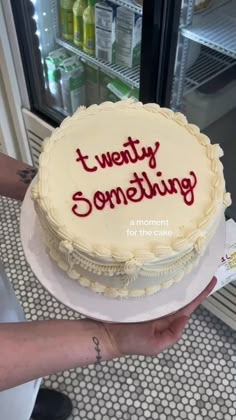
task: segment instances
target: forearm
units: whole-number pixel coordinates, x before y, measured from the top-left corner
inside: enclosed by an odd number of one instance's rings
[[[27,165],[1,153],[0,154],[0,195],[6,196],[15,199],[19,200],[23,200],[26,192],[29,185],[36,173],[36,170],[28,165]]]
[[[102,324],[87,320],[80,321],[48,321],[30,322],[13,324],[0,324],[1,355],[0,362],[0,391],[10,388],[40,377],[79,366],[84,366],[105,360],[109,360],[120,355],[115,353],[108,335]]]

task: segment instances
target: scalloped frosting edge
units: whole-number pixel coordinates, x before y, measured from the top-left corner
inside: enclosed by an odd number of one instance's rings
[[[199,262],[200,256],[193,262],[187,266],[185,268],[182,272],[172,278],[157,285],[145,288],[129,289],[127,287],[121,288],[108,287],[98,282],[91,280],[77,272],[71,271],[68,265],[61,261],[61,257],[54,248],[52,252],[48,245],[48,251],[51,258],[52,258],[62,271],[66,272],[68,276],[71,280],[78,281],[82,287],[88,288],[97,293],[103,294],[104,296],[112,298],[135,298],[149,296],[157,293],[164,289],[167,289],[177,283],[181,281],[185,275],[189,273]]]
[[[60,237],[61,241],[68,241],[74,249],[104,258],[112,258],[116,261],[125,261],[135,258],[149,260],[158,258],[162,261],[169,257],[181,252],[185,252],[194,248],[197,253],[202,254],[208,242],[208,235],[205,235],[205,228],[209,225],[213,215],[217,217],[217,213],[221,211],[220,204],[222,202],[222,208],[230,205],[230,193],[223,193],[225,185],[221,163],[219,159],[222,155],[222,150],[219,145],[211,145],[209,139],[206,135],[202,134],[197,126],[188,123],[186,117],[180,113],[174,113],[171,109],[162,108],[157,104],[144,104],[128,99],[116,103],[106,102],[100,105],[93,105],[87,108],[83,107],[76,112],[72,117],[68,117],[62,122],[61,126],[54,131],[50,138],[45,139],[40,160],[38,179],[38,183],[33,187],[32,194],[32,198],[39,206],[44,214],[44,216],[55,231],[55,236]],[[206,150],[207,157],[211,162],[211,167],[212,171],[215,175],[215,180],[212,186],[212,191],[208,208],[206,208],[204,216],[198,221],[196,231],[191,231],[183,237],[176,237],[173,241],[170,247],[157,247],[151,250],[147,249],[136,252],[124,249],[99,247],[94,243],[82,238],[76,238],[76,242],[71,240],[68,236],[64,228],[57,221],[53,209],[47,199],[46,194],[43,197],[41,184],[45,179],[47,175],[45,167],[49,158],[48,156],[55,143],[63,136],[63,129],[70,125],[72,120],[76,120],[90,116],[99,111],[112,108],[118,108],[122,109],[126,108],[135,109],[141,108],[148,112],[159,113],[166,118],[174,120],[190,132]]]
[[[121,277],[125,285],[135,281],[139,276],[143,276],[147,278],[151,278],[155,277],[159,278],[185,269],[185,267],[194,262],[198,255],[194,249],[174,260],[160,266],[158,260],[151,264],[143,263],[135,259],[119,262],[97,260],[74,250],[73,246],[67,241],[60,241],[55,236],[51,230],[50,227],[44,219],[41,219],[39,208],[38,210],[38,215],[41,223],[41,227],[43,231],[46,244],[52,255],[55,249],[55,251],[58,264],[62,269],[64,266],[69,267],[70,271],[76,273],[79,269],[77,271],[77,266],[82,268],[88,272],[100,276],[104,276],[108,277],[117,276]]]

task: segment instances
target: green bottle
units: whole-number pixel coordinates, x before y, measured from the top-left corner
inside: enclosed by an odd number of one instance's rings
[[[74,4],[73,8],[74,22],[74,42],[78,47],[83,48],[83,14],[88,5],[88,1],[86,0],[77,0]]]
[[[91,55],[95,55],[95,6],[96,0],[88,0],[88,6],[85,10],[83,14],[83,25],[84,31],[83,48],[84,52]]]
[[[73,27],[73,10],[74,0],[60,0],[60,11],[61,25],[61,29],[62,37],[67,40],[73,41],[74,34]]]

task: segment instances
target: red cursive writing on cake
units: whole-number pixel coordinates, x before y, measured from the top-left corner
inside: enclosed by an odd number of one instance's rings
[[[77,191],[72,198],[75,203],[72,208],[73,213],[79,217],[86,217],[90,215],[94,209],[101,211],[107,206],[112,209],[119,205],[127,205],[131,202],[138,203],[145,199],[151,199],[161,197],[168,195],[179,194],[181,195],[185,204],[191,206],[194,202],[194,189],[197,183],[197,178],[194,171],[190,171],[188,177],[180,178],[175,177],[167,180],[161,179],[163,175],[161,171],[156,172],[155,175],[159,180],[156,182],[152,182],[147,174],[144,170],[141,174],[134,172],[132,177],[129,181],[129,185],[126,187],[117,186],[108,191],[103,191],[99,190],[95,192],[91,198],[85,197],[82,191]],[[99,166],[92,166],[88,164],[89,156],[83,154],[80,149],[77,149],[77,157],[76,161],[81,163],[84,170],[88,172],[94,172],[100,169],[109,168],[113,166],[120,166],[126,164],[134,164],[148,158],[148,164],[151,169],[156,169],[157,165],[156,155],[160,148],[160,142],[155,142],[154,146],[142,147],[140,152],[136,146],[140,144],[140,140],[133,140],[130,136],[127,142],[123,144],[125,150],[118,152],[108,152],[104,153],[100,156],[96,155],[94,157]]]
[[[102,170],[108,167],[117,166],[121,166],[132,163],[134,164],[147,158],[149,159],[148,164],[151,169],[155,169],[157,164],[156,161],[156,155],[158,151],[160,146],[160,142],[155,142],[154,147],[150,146],[146,147],[143,146],[139,152],[136,146],[140,144],[140,140],[134,140],[130,137],[128,137],[128,141],[122,145],[126,149],[121,151],[108,152],[103,153],[101,156],[95,155],[94,157],[97,162]],[[80,149],[76,150],[78,156],[76,160],[77,162],[81,162],[84,170],[88,172],[94,172],[98,170],[97,166],[90,167],[88,164],[89,155],[83,155]]]

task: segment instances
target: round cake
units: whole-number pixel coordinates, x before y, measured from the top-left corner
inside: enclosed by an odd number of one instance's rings
[[[219,145],[211,145],[208,137],[201,133],[197,126],[189,124],[183,115],[154,104],[144,104],[130,100],[124,100],[116,103],[107,102],[87,108],[82,107],[72,116],[64,120],[60,127],[54,131],[51,137],[45,140],[39,162],[39,170],[36,183],[32,190],[32,197],[49,254],[62,270],[71,278],[79,281],[81,285],[111,297],[136,297],[153,294],[176,283],[197,264],[222,219],[225,209],[230,203],[230,194],[225,192],[223,169],[220,159],[222,151]]]

